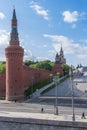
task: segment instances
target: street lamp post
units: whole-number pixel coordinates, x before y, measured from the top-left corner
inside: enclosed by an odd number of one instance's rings
[[[32,95],[32,99],[33,97],[33,82],[34,78],[33,75],[31,81],[32,79],[32,93],[31,91]]]
[[[51,74],[49,75],[50,79],[50,82],[52,82],[51,79],[52,81],[53,74]]]
[[[75,121],[75,117],[74,108],[74,90],[73,86],[74,88],[73,83],[73,72],[72,67],[71,65],[70,72],[70,78],[72,89],[72,109],[73,113],[72,120]]]
[[[55,90],[55,98],[56,96],[55,101],[55,114],[58,115],[58,88],[57,85],[58,85],[57,81],[58,83],[57,79],[58,79],[56,75],[53,79],[56,89]]]

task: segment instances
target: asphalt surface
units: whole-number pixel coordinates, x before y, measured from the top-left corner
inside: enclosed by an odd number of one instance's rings
[[[72,95],[71,97],[67,96],[63,97],[62,95],[59,97],[58,95],[58,99],[55,96],[54,89],[53,92],[52,91],[47,94],[46,94],[43,96],[38,97],[33,99],[33,98],[28,100],[25,102],[16,102],[16,103],[14,102],[0,101],[0,116],[2,113],[6,114],[4,113],[11,112],[16,112],[18,113],[19,112],[28,114],[26,113],[41,113],[41,108],[43,108],[45,113],[50,114],[55,114],[55,112],[56,108],[55,110],[56,99],[57,99],[58,111],[59,115],[71,115],[73,114],[72,101]],[[84,111],[86,116],[87,116],[87,101],[86,96],[84,97],[74,97],[74,109],[75,115],[77,115],[81,116]],[[68,90],[68,83],[70,83],[71,84],[69,80],[67,80],[67,81],[63,83],[64,84],[60,86],[62,87],[60,91],[64,90],[65,95],[67,91],[67,94],[70,94],[72,89],[71,90],[70,85]],[[81,76],[79,79],[78,77],[78,81],[82,80],[81,79]],[[83,86],[85,81],[83,82],[82,83]],[[66,85],[65,89],[64,86],[64,85]],[[80,84],[81,88],[83,87]],[[75,81],[76,83],[77,81],[77,80]],[[79,90],[79,85],[78,88]],[[60,93],[62,94],[63,92]]]
[[[55,107],[56,106],[52,105],[47,104],[49,105],[45,104],[33,103],[21,103],[7,102],[0,102],[0,113],[4,112],[2,111],[7,112],[17,112],[32,113],[41,113],[41,108],[43,108],[45,113],[51,114],[55,114]],[[72,107],[70,106],[58,106],[58,109],[59,115],[72,115],[73,111],[72,112]],[[80,115],[81,117],[82,112],[85,112],[85,115],[87,115],[87,109],[86,108],[76,107],[74,109],[75,115]]]

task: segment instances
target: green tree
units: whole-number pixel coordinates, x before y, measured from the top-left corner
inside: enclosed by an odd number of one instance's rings
[[[69,72],[70,66],[66,64],[63,64],[62,66],[64,73],[64,75],[69,74]]]
[[[38,63],[38,61],[36,62],[29,60],[25,60],[24,63],[25,65],[30,66],[30,65]]]
[[[35,64],[31,64],[30,67],[32,68],[36,68],[48,70],[52,70],[52,68],[54,65],[54,63],[50,61],[41,61]]]
[[[52,68],[53,68],[53,67],[55,63],[50,61],[49,63]]]
[[[41,62],[37,63],[36,67],[41,69],[50,70],[52,69],[51,65],[49,63],[42,61],[44,62]]]
[[[0,73],[4,72],[6,69],[6,62],[1,62],[0,65]]]
[[[38,64],[32,64],[28,67],[34,68],[38,68],[35,66]]]

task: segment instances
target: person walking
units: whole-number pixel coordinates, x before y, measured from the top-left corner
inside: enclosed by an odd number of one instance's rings
[[[42,106],[41,111],[42,112],[44,112],[44,108]]]
[[[82,119],[85,119],[85,113],[83,111],[82,115]]]

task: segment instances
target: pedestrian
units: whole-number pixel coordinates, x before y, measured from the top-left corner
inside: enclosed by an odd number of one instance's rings
[[[82,119],[85,119],[85,113],[83,111],[82,115]]]
[[[44,108],[42,106],[41,111],[42,112],[44,112]]]
[[[14,102],[16,103],[17,100],[15,98]]]

